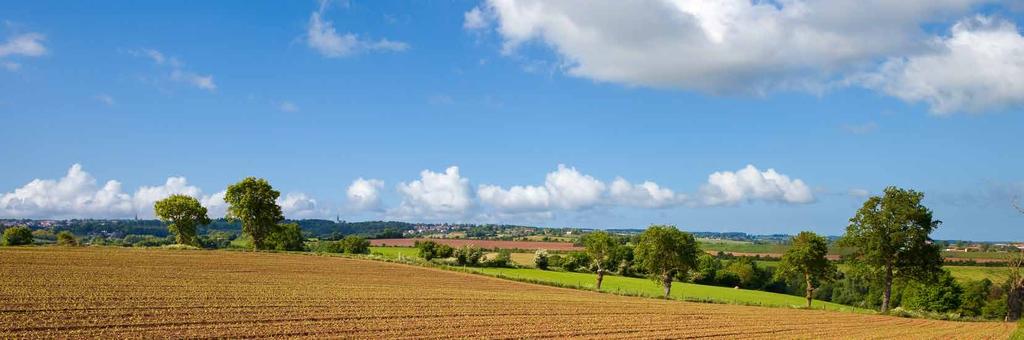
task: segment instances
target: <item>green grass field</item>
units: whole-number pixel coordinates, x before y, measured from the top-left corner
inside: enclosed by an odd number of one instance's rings
[[[677,299],[736,304],[769,306],[776,307],[802,307],[806,302],[802,297],[754,290],[740,289],[675,282],[672,289],[672,297]],[[586,289],[593,289],[596,277],[594,274],[557,271],[547,271],[530,268],[466,268],[469,270],[489,275],[520,280],[543,282]],[[649,279],[615,276],[605,276],[601,291],[655,297],[662,296],[662,288],[660,284]],[[812,305],[816,308],[832,310],[864,312],[868,310],[822,301],[815,301]]]

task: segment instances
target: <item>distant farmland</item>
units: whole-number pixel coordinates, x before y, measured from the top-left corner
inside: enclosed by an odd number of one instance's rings
[[[375,239],[371,240],[371,246],[394,246],[409,247],[413,246],[416,241],[432,241],[454,247],[459,247],[471,245],[486,249],[513,249],[536,250],[540,249],[564,251],[581,250],[584,248],[575,246],[571,243],[565,242],[524,241],[479,240],[471,239],[432,239],[420,238],[416,239],[406,238],[400,239]]]
[[[113,337],[163,338],[168,337],[343,337],[347,338],[452,337],[474,338],[521,337],[613,337],[646,338],[685,337],[754,338],[1005,338],[1014,330],[1014,324],[995,322],[953,322],[824,311],[697,303],[629,297],[513,282],[489,277],[400,264],[312,255],[214,251],[178,251],[145,249],[28,247],[24,248],[0,248],[0,338]]]

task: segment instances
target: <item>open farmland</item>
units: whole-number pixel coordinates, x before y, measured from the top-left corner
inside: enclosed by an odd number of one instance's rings
[[[521,241],[484,240],[468,239],[426,239],[422,238],[418,239],[403,238],[401,239],[375,239],[371,240],[371,246],[385,246],[412,247],[416,241],[430,241],[455,247],[459,247],[471,245],[486,249],[516,249],[533,250],[542,249],[560,251],[582,250],[582,247],[575,246],[571,243],[563,242]]]
[[[81,337],[282,337],[286,336],[366,338],[397,337],[506,337],[512,334],[523,337],[626,337],[639,338],[693,336],[728,338],[837,338],[1005,338],[1015,329],[1012,324],[992,322],[964,323],[836,312],[696,303],[628,297],[513,282],[488,277],[392,263],[311,255],[209,251],[178,251],[114,248],[75,248],[35,247],[0,249],[0,338]]]

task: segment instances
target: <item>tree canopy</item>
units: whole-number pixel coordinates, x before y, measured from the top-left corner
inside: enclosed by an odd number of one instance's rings
[[[662,225],[652,225],[637,237],[637,243],[633,253],[638,266],[642,268],[654,278],[661,281],[664,287],[665,296],[669,298],[673,278],[677,275],[685,275],[688,271],[696,266],[698,255],[700,251],[695,239],[691,234],[680,231],[674,226]]]
[[[27,245],[33,243],[33,237],[32,232],[27,226],[15,226],[7,228],[3,231],[3,235],[0,239],[0,244],[6,246]]]
[[[924,279],[934,279],[941,269],[942,260],[939,247],[932,242],[929,236],[942,222],[933,218],[931,210],[922,205],[924,194],[916,191],[894,187],[889,187],[884,190],[884,195],[870,197],[851,219],[841,242],[856,249],[853,260],[874,270],[883,288],[881,311],[888,312],[893,278]]]
[[[242,231],[253,239],[253,245],[255,249],[266,249],[266,240],[284,218],[281,208],[276,202],[281,193],[273,189],[265,179],[252,177],[248,177],[239,182],[231,185],[227,189],[224,199],[228,206],[226,219],[240,221],[242,225]]]
[[[584,245],[587,253],[596,269],[597,278],[595,288],[600,290],[605,272],[609,266],[612,266],[611,261],[617,244],[613,236],[605,231],[597,231],[586,234],[581,240]]]
[[[803,231],[792,238],[791,246],[784,254],[776,273],[780,276],[789,276],[797,274],[803,276],[805,287],[805,296],[807,300],[807,306],[811,307],[814,289],[823,281],[830,281],[835,278],[837,270],[835,265],[827,259],[828,249],[828,244],[825,238],[809,231]]]
[[[191,196],[179,194],[175,194],[154,203],[154,209],[156,216],[166,223],[168,223],[168,230],[175,235],[176,243],[187,245],[198,246],[197,230],[199,225],[206,225],[211,223],[210,219],[207,215],[207,209],[201,205],[199,201]]]

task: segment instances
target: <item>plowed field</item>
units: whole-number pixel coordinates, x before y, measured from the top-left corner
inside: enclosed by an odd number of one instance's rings
[[[30,247],[26,248],[0,248],[0,338],[96,337],[100,338],[231,337],[295,337],[390,338],[433,337],[486,338],[499,337],[613,337],[636,338],[689,337],[744,338],[1005,338],[1014,330],[1013,324],[951,322],[820,311],[692,303],[621,296],[527,284],[443,270],[371,261],[307,255],[210,251],[179,251],[109,248]]]

